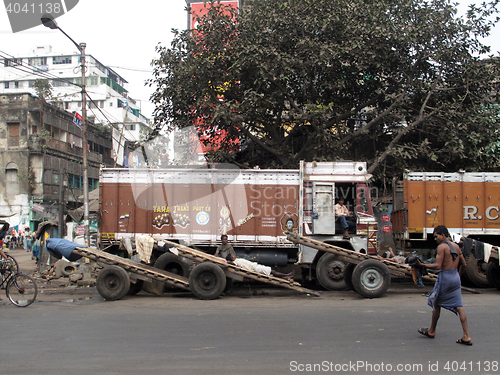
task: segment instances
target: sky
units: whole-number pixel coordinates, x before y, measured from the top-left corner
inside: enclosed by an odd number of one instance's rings
[[[138,100],[144,115],[150,118],[154,107],[148,100],[154,89],[144,86],[145,81],[152,77],[151,61],[159,56],[154,49],[160,43],[168,48],[173,37],[171,29],[185,29],[187,25],[186,0],[144,0],[140,1],[122,0],[79,0],[78,4],[67,13],[56,19],[58,26],[63,30],[77,43],[86,42],[86,54],[91,55],[105,65],[110,67],[130,83],[128,87],[131,98]],[[41,25],[24,31],[12,33],[6,9],[0,5],[0,51],[16,57],[25,55],[38,46],[51,45],[54,52],[63,54],[77,51],[76,47],[58,30],[52,30]],[[484,44],[492,46],[492,52],[500,51],[500,26],[496,27]],[[472,3],[478,4],[482,1],[468,0],[460,0],[460,10],[465,9],[467,4]],[[32,0],[38,4],[41,0]]]

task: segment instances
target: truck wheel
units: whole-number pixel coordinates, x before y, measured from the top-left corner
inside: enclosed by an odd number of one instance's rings
[[[158,258],[154,264],[154,267],[161,269],[180,276],[187,277],[189,272],[189,267],[182,259],[182,258],[170,252],[166,252]]]
[[[112,265],[111,266],[107,266],[100,271],[96,279],[96,286],[97,290],[102,297],[107,300],[112,301],[121,299],[122,297],[126,295],[130,287],[130,279],[128,274],[122,267]]]
[[[352,263],[348,263],[345,268],[344,271],[344,279],[348,289],[355,291],[352,281],[352,275],[355,268],[357,264]]]
[[[490,285],[486,276],[486,263],[482,260],[477,260],[472,252],[466,259],[467,264],[465,268],[465,272],[469,280],[474,284],[479,287],[489,287]]]
[[[319,283],[322,287],[328,290],[343,290],[347,287],[346,283],[344,279],[344,271],[346,266],[344,262],[340,261],[336,255],[331,253],[324,253],[318,261],[316,267],[316,276]]]
[[[189,276],[189,285],[191,290],[199,299],[206,300],[210,300],[215,299],[223,293],[226,285],[226,277],[223,270],[218,265],[208,262],[204,262],[194,267]]]
[[[379,261],[372,259],[361,261],[355,268],[352,275],[352,281],[355,291],[365,298],[377,298],[383,295],[387,290],[390,284],[390,275],[387,266]]]
[[[141,291],[144,283],[144,281],[139,279],[135,282],[136,283],[130,282],[130,287],[127,293],[127,295],[135,295]]]
[[[494,287],[500,290],[500,266],[498,262],[490,262],[486,272],[487,278],[490,284]]]

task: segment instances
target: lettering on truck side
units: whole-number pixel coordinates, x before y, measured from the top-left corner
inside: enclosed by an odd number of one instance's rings
[[[483,218],[481,215],[477,216],[478,211],[478,207],[474,206],[463,206],[464,210],[464,214],[463,219],[466,220],[482,220]],[[500,211],[500,207],[498,206],[489,206],[485,211],[486,218],[489,220],[498,220],[500,217],[499,213]]]

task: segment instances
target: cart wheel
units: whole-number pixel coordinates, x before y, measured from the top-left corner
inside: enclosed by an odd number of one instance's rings
[[[204,262],[194,267],[189,276],[189,285],[191,290],[199,299],[208,300],[214,299],[220,296],[224,291],[226,284],[226,277],[222,269],[218,265],[208,262]]]
[[[125,296],[129,290],[130,286],[130,279],[128,274],[122,267],[112,265],[106,267],[100,271],[96,279],[96,288],[100,295],[105,299],[111,301],[118,300]]]
[[[486,273],[488,280],[491,285],[499,290],[500,290],[500,266],[498,262],[490,262],[488,267]]]
[[[166,252],[158,258],[154,264],[154,267],[164,270],[177,275],[182,276],[187,278],[189,273],[189,265],[183,261],[181,257],[174,254],[170,252]]]
[[[129,290],[127,293],[127,295],[135,295],[141,291],[144,283],[143,280],[138,279],[135,283],[131,281]]]
[[[345,268],[344,271],[344,279],[346,284],[349,289],[355,291],[352,281],[352,275],[355,268],[357,264],[352,263],[348,263]]]
[[[346,283],[344,279],[344,272],[346,265],[344,262],[339,260],[337,255],[330,253],[324,253],[318,261],[316,267],[316,276],[318,281],[322,287],[328,290],[343,290],[347,287]]]
[[[361,262],[355,268],[352,275],[352,281],[355,291],[366,298],[377,298],[383,295],[387,290],[390,284],[390,275],[387,266],[378,260],[369,259]]]

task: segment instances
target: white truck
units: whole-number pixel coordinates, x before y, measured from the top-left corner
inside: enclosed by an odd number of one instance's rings
[[[102,169],[100,177],[100,248],[115,254],[124,253],[119,243],[126,240],[133,243],[137,235],[145,234],[176,243],[189,245],[213,255],[222,235],[226,233],[238,256],[274,267],[284,267],[292,263],[300,264],[304,278],[317,281],[328,290],[342,289],[346,287],[343,275],[346,263],[334,254],[324,252],[288,241],[285,232],[293,232],[319,241],[366,254],[377,255],[376,235],[377,227],[370,198],[369,182],[371,175],[367,173],[366,162],[301,162],[297,170],[270,170],[225,168],[221,165],[187,168],[153,169]],[[155,247],[150,262],[160,268],[185,276],[190,269],[183,260],[162,248]],[[350,210],[354,212],[352,220],[356,222],[356,230],[346,236],[335,227],[334,201],[342,197]]]

